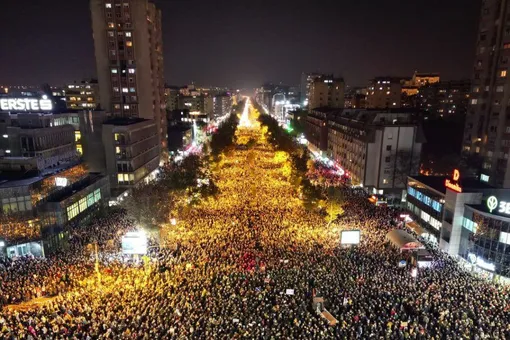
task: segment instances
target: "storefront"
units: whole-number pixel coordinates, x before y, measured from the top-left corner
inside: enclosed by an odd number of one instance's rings
[[[462,220],[461,238],[458,255],[467,262],[472,265],[474,271],[487,278],[497,280],[509,280],[505,278],[510,278],[510,201],[506,201],[510,197],[507,193],[507,198],[503,195],[499,196],[493,195],[484,199],[481,204],[473,204],[465,206],[464,214]]]
[[[407,210],[410,214],[413,221],[425,230],[416,233],[419,234],[427,234],[431,240],[437,243],[439,238],[442,224],[446,189],[444,185],[445,177],[419,176],[408,177],[407,190],[404,199]]]

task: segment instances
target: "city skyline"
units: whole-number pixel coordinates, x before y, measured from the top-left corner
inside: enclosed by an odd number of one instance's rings
[[[472,74],[480,1],[467,3],[456,0],[435,5],[424,1],[411,4],[393,0],[382,5],[320,3],[303,5],[282,1],[277,4],[257,3],[244,4],[228,1],[219,3],[195,2],[193,6],[184,1],[168,1],[156,0],[156,5],[162,10],[165,80],[168,85],[179,85],[194,82],[199,84],[238,87],[254,87],[266,81],[280,82],[297,85],[301,72],[319,71],[344,77],[348,85],[366,85],[371,77],[383,75],[409,76],[416,70],[423,72],[440,72],[443,79],[471,78]],[[55,0],[47,3],[5,1],[0,19],[0,27],[4,33],[0,39],[1,46],[10,46],[1,50],[0,85],[38,85],[45,83],[60,85],[96,75],[89,0],[81,0],[70,2]],[[235,29],[243,24],[243,30]],[[23,16],[11,15],[22,12]]]

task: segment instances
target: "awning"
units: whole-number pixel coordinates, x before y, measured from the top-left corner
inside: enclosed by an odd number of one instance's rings
[[[403,230],[399,229],[395,229],[386,234],[386,239],[401,250],[424,249],[425,247],[410,234]]]

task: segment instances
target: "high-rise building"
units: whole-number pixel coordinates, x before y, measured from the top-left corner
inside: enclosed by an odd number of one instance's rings
[[[308,106],[309,110],[321,107],[340,108],[344,108],[344,96],[345,84],[343,78],[336,78],[332,75],[324,75],[314,79],[309,90]]]
[[[115,116],[130,118],[140,118],[154,120],[162,145],[166,147],[166,121],[163,70],[163,58],[161,24],[161,13],[152,2],[145,0],[90,0],[97,71],[100,90],[100,102],[102,109],[109,111]]]
[[[310,95],[310,88],[315,79],[320,77],[322,75],[319,73],[305,73],[303,72],[301,76],[300,88],[301,102],[302,105],[306,106],[308,102]]]
[[[510,189],[510,162],[510,104],[508,98],[510,92],[509,81],[510,77],[508,64],[510,59],[510,38],[508,26],[504,24],[507,20],[507,15],[510,10],[509,2],[494,0],[485,0],[482,6],[480,17],[473,77],[468,111],[465,124],[463,143],[463,152],[472,155],[479,155],[483,159],[481,173],[482,178],[487,179],[490,184]]]

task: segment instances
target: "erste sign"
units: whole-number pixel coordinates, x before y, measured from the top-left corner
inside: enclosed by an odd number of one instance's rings
[[[503,214],[510,215],[510,202],[503,201],[499,201],[497,197],[495,196],[491,196],[487,199],[486,203],[487,207],[492,214],[492,211],[498,207],[499,207],[498,211],[497,212],[501,214]]]
[[[46,98],[44,95],[42,99],[30,98],[0,98],[0,110],[3,111],[49,111],[53,110],[53,104],[51,100]]]

